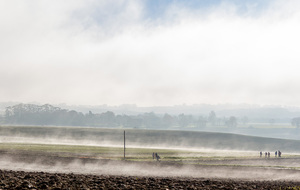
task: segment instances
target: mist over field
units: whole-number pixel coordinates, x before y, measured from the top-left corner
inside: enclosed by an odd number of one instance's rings
[[[255,180],[259,181],[266,180],[297,180],[300,174],[297,171],[260,168],[256,168],[254,169],[245,167],[245,168],[215,167],[202,168],[186,165],[180,166],[162,165],[156,164],[156,165],[127,162],[129,163],[123,163],[111,161],[91,163],[84,163],[79,160],[66,163],[62,163],[58,162],[52,165],[45,165],[38,163],[27,163],[29,164],[11,162],[7,159],[0,158],[0,169],[46,172],[54,173],[70,173],[92,175],[115,175],[120,176],[159,177],[169,178],[174,177],[189,178],[193,179],[200,178],[232,179],[245,180]]]
[[[196,179],[197,178],[244,180],[296,180],[300,177],[299,166],[299,151],[300,141],[257,137],[220,133],[178,131],[146,130],[126,129],[126,160],[123,160],[124,129],[111,129],[79,127],[59,127],[1,126],[0,131],[0,169],[18,171],[59,173],[92,175],[114,175],[119,176],[158,177],[166,178],[175,177]],[[259,157],[259,151],[272,153],[271,158]],[[159,153],[162,161],[156,161],[151,157],[154,151]],[[284,153],[282,158],[274,157],[274,152],[280,150]]]
[[[267,138],[232,134],[226,133],[185,131],[155,130],[120,129],[83,128],[81,127],[43,127],[9,126],[5,127],[1,126],[0,129],[1,134],[0,143],[13,143],[54,144],[88,146],[117,147],[124,147],[124,130],[126,133],[126,146],[133,148],[154,148],[165,149],[200,150],[224,150],[257,151],[269,150],[270,151],[281,150],[292,153],[292,152],[299,153],[300,140],[288,140],[272,138]]]
[[[0,189],[201,189],[295,189],[300,187],[300,92],[299,57],[300,31],[300,0],[184,0],[116,0],[112,1],[102,0],[0,0],[0,177]]]

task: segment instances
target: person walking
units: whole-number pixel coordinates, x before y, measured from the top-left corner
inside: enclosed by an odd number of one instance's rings
[[[154,156],[157,161],[159,161],[160,157],[157,152],[156,154],[155,152]]]

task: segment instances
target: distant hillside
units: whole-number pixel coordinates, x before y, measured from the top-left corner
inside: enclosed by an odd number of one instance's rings
[[[178,131],[145,130],[126,129],[126,146],[133,146],[171,148],[195,148],[220,149],[264,151],[273,151],[280,150],[283,152],[299,152],[300,142],[299,140],[289,140],[249,136],[224,133],[202,132]],[[123,136],[124,130],[120,129],[87,128],[61,127],[16,127],[2,126],[0,129],[0,142],[3,143],[9,142],[46,143],[55,143],[59,144],[63,143],[90,144],[104,146],[112,145],[117,146],[123,146]]]

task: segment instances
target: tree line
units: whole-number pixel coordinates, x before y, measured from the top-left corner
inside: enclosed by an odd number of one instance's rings
[[[84,126],[107,127],[115,127],[138,128],[150,128],[154,129],[174,127],[177,126],[182,128],[190,126],[201,128],[209,126],[225,126],[231,128],[237,128],[238,122],[245,125],[249,122],[247,117],[237,118],[234,116],[219,118],[214,111],[210,112],[207,117],[203,116],[196,116],[183,114],[175,115],[166,114],[158,115],[153,112],[145,113],[137,115],[116,115],[114,112],[108,111],[101,113],[93,113],[90,111],[85,114],[72,110],[62,109],[62,108],[53,106],[49,104],[42,105],[28,104],[17,104],[17,105],[6,107],[4,118],[4,123],[8,124],[27,125],[46,125],[69,126]],[[298,118],[292,118],[291,124],[300,127],[300,117]]]

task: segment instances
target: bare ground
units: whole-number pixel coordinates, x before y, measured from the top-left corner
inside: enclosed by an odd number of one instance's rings
[[[300,160],[296,158],[290,159],[265,160],[261,159],[216,161],[207,161],[202,163],[186,164],[175,162],[142,162],[118,161],[108,160],[90,157],[76,156],[63,156],[51,153],[46,153],[19,151],[2,151],[0,161],[0,189],[290,189],[293,187],[300,188],[300,171],[296,169],[289,169],[278,167],[263,167],[271,165],[292,163],[293,167]],[[251,163],[250,166],[242,163]]]
[[[116,176],[94,175],[56,173],[10,171],[0,170],[0,189],[57,189],[55,190],[63,189],[287,189],[298,186],[299,187],[300,183],[291,181],[250,181],[221,179],[208,179],[198,178],[198,179],[166,177],[148,177],[126,176]]]

